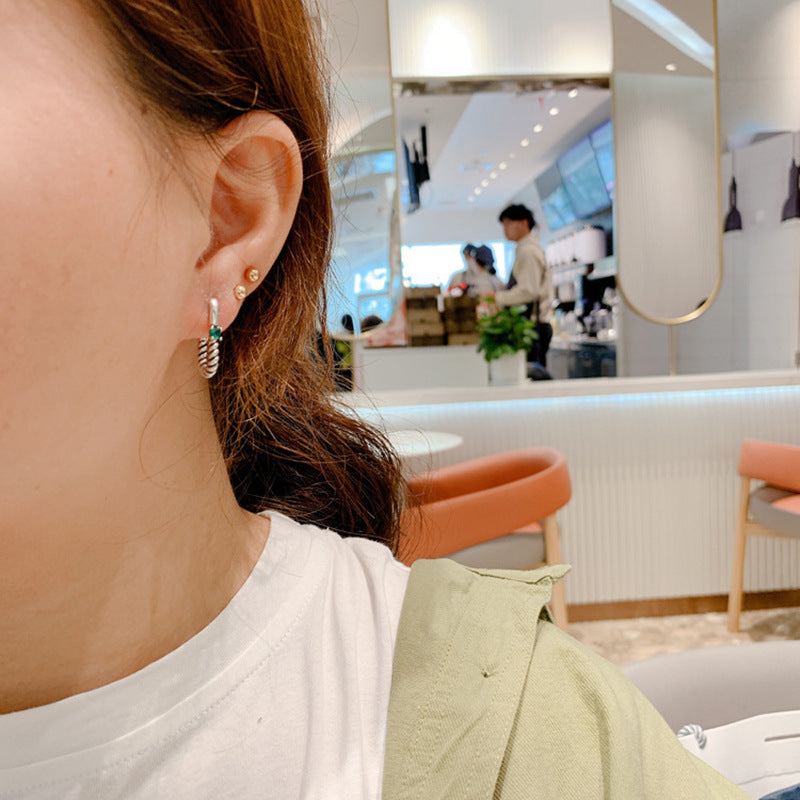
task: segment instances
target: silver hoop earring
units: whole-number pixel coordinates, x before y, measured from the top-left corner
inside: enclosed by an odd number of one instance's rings
[[[216,374],[219,364],[219,344],[222,338],[222,332],[218,324],[218,300],[212,297],[209,301],[209,335],[199,339],[198,354],[198,361],[200,372],[206,379],[210,379]]]

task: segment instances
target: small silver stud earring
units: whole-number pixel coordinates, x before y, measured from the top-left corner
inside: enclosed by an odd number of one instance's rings
[[[235,298],[239,301],[244,300],[247,294],[246,288],[242,285],[237,285],[233,291]]]
[[[210,379],[216,374],[219,364],[219,344],[222,338],[222,331],[218,324],[218,300],[212,297],[209,301],[209,331],[208,336],[199,339],[198,354],[198,362],[200,371],[204,378]]]
[[[259,270],[255,268],[252,268],[247,271],[246,276],[247,281],[254,283],[258,281],[260,276]]]

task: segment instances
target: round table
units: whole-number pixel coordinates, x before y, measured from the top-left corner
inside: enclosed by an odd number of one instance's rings
[[[463,438],[459,435],[445,432],[422,430],[398,430],[386,432],[386,435],[398,456],[409,470],[414,472],[434,467],[432,456],[436,453],[441,452],[457,447],[463,443]]]

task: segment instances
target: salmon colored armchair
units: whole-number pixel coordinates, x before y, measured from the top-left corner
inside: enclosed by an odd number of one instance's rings
[[[402,534],[398,556],[407,565],[419,558],[435,558],[447,556],[476,567],[510,567],[509,563],[496,563],[498,548],[510,545],[516,550],[517,567],[522,568],[561,563],[559,532],[555,514],[571,498],[571,483],[565,459],[560,453],[550,448],[538,447],[493,454],[417,475],[409,479],[409,501],[401,521]],[[561,581],[554,585],[552,607],[555,620],[563,628],[567,623],[567,612],[563,585]]]
[[[728,605],[728,627],[731,632],[738,631],[743,598],[743,585],[746,542],[748,535],[800,538],[800,447],[758,440],[744,440],[741,447],[737,471],[741,477],[736,522],[735,541],[732,574]],[[750,489],[753,480],[760,482],[756,489]]]

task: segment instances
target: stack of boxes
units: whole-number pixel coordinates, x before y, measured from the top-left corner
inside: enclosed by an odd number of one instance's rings
[[[425,286],[421,287],[406,287],[405,294],[408,339],[411,346],[432,346],[445,344],[445,327],[438,306],[438,298],[440,291],[439,286]]]
[[[456,297],[448,296],[441,297],[439,286],[425,286],[423,287],[406,287],[405,292],[406,314],[408,341],[410,346],[460,345],[477,345],[479,338],[476,323],[476,313],[477,299],[464,295]],[[443,304],[443,311],[439,310]]]
[[[445,297],[443,317],[447,336],[448,345],[470,345],[477,344],[479,339],[476,323],[476,313],[477,299],[466,295],[462,295],[458,297]]]

